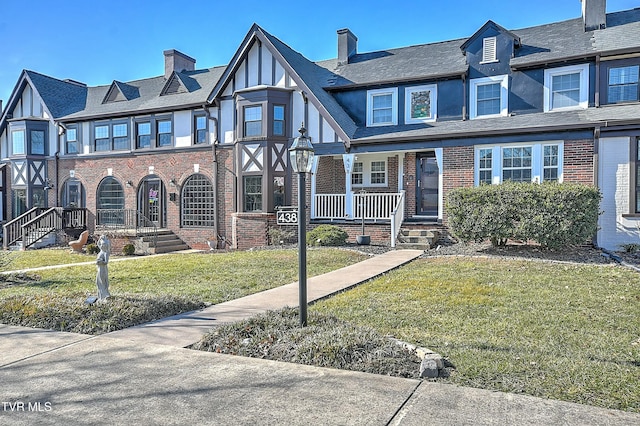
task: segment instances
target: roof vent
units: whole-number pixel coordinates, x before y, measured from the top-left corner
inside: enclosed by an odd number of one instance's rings
[[[348,64],[350,59],[357,54],[357,38],[348,28],[337,30],[338,38],[338,64],[341,65]]]
[[[585,31],[590,31],[600,29],[604,29],[606,26],[606,0],[582,0],[582,14]]]
[[[187,71],[195,71],[195,66],[196,60],[174,49],[163,51],[165,58],[165,69],[164,75],[165,79],[169,79],[174,71],[178,72]]]

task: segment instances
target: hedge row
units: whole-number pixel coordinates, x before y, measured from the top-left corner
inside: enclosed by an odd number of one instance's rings
[[[483,185],[471,188],[458,188],[449,193],[446,204],[448,224],[452,234],[463,241],[483,241],[490,238],[494,246],[506,244],[507,239],[528,240],[535,241],[547,248],[556,249],[562,246],[584,244],[596,234],[601,195],[598,189],[587,185],[567,183],[546,183],[540,184],[506,182],[500,185]]]

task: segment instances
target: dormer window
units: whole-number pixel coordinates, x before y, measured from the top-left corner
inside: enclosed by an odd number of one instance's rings
[[[430,121],[435,121],[437,117],[437,85],[426,85],[422,86],[410,87],[405,89],[405,124],[416,123],[422,123]]]
[[[583,65],[568,66],[544,70],[544,111],[560,110],[567,109],[586,109],[588,105],[589,64],[581,64]]]
[[[473,79],[470,82],[470,119],[489,117],[504,116],[508,115],[508,75],[504,75]]]
[[[496,49],[496,37],[488,37],[483,39],[482,61],[481,63],[497,62]]]
[[[387,89],[368,90],[367,94],[367,126],[397,125],[397,88],[391,88]]]

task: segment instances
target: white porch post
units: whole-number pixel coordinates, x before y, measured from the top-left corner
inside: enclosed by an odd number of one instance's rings
[[[398,189],[397,187],[398,192],[401,192],[404,188],[404,164],[405,154],[406,153],[402,152],[398,154]]]
[[[352,182],[351,175],[355,158],[355,154],[343,154],[342,156],[345,173],[345,215],[350,218],[354,218],[353,209],[353,203]]]
[[[312,164],[311,174],[310,193],[310,219],[314,219],[316,216],[316,197],[315,199],[316,191],[316,181],[317,171],[319,160],[319,156],[314,156]]]
[[[438,180],[438,219],[442,220],[443,218],[444,201],[443,186],[443,148],[435,148],[435,155],[439,173]]]

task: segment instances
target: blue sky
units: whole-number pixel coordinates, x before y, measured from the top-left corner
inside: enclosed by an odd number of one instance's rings
[[[204,68],[227,64],[254,22],[313,61],[337,56],[336,30],[348,27],[358,38],[358,51],[363,52],[469,37],[489,19],[508,29],[515,29],[579,17],[581,13],[581,0],[553,0],[517,1],[510,0],[386,1],[324,0],[320,2],[282,0],[278,1],[250,0],[239,1],[95,0],[32,0],[26,3],[13,0],[0,0],[0,98],[6,103],[23,69],[29,69],[61,79],[70,78],[94,86],[155,76],[163,74],[163,50],[177,49],[197,60],[196,68]],[[640,0],[607,0],[608,12],[640,7]]]

